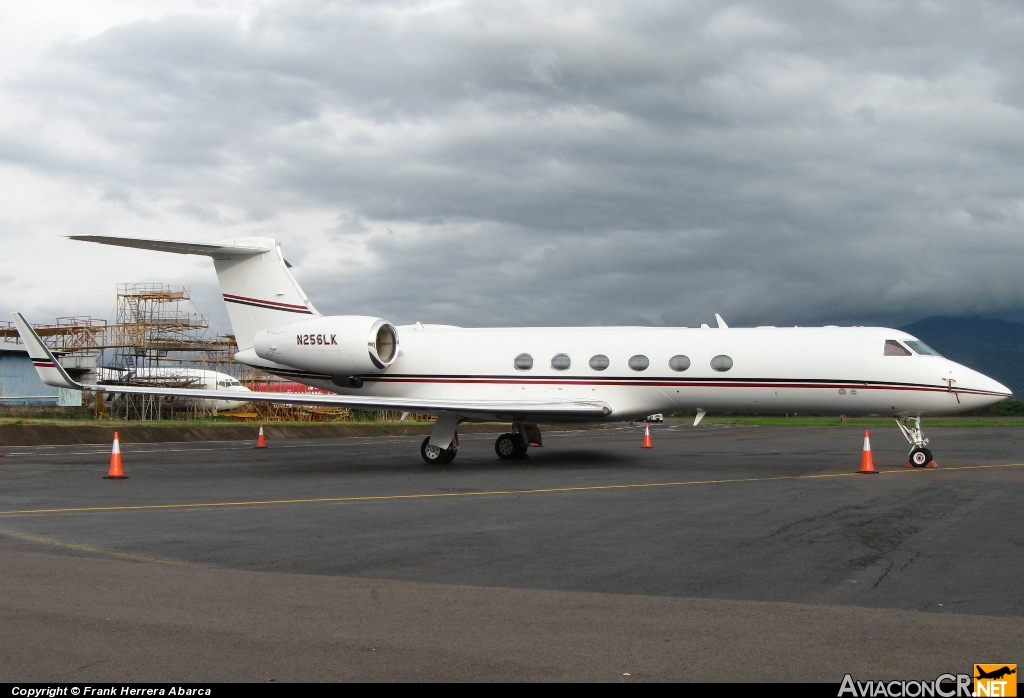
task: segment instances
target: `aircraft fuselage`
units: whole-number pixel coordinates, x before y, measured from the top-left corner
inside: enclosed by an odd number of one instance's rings
[[[777,328],[653,328],[649,327],[473,328],[418,324],[397,327],[401,351],[389,368],[360,374],[361,388],[346,387],[342,376],[272,365],[249,354],[237,358],[298,381],[346,395],[443,399],[455,395],[477,399],[504,400],[543,398],[602,401],[613,408],[606,421],[624,420],[657,412],[694,411],[745,413],[812,413],[901,416],[950,413],[974,409],[1005,399],[1010,393],[1005,386],[971,369],[937,355],[923,354],[910,348],[916,338],[895,329],[863,327]],[[886,355],[886,341],[897,343],[906,354]],[[323,353],[323,345],[311,349]]]

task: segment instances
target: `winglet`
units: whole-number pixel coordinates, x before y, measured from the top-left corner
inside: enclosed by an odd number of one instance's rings
[[[53,387],[82,390],[83,386],[71,378],[20,313],[14,312],[12,316],[31,359],[42,381],[46,384]]]
[[[728,329],[728,326],[721,316],[720,314],[716,313],[715,316],[718,328],[723,329]]]

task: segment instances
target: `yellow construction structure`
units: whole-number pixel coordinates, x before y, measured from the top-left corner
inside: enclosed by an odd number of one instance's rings
[[[119,283],[117,289],[114,323],[84,315],[60,317],[52,324],[33,325],[46,345],[61,357],[61,362],[77,379],[86,383],[116,383],[177,388],[194,387],[197,380],[168,372],[156,376],[150,369],[179,367],[212,370],[232,375],[253,391],[302,392],[313,389],[286,381],[233,361],[237,348],[233,335],[212,335],[209,320],[193,305],[189,288],[156,283]],[[398,420],[401,413],[354,414],[347,408],[321,407],[253,402],[249,407],[228,414],[236,418],[264,421],[346,422],[358,418]],[[93,407],[98,418],[112,417],[124,419],[193,419],[209,415],[195,402],[194,407],[168,412],[165,402],[154,396],[122,396],[111,399],[94,401]],[[0,344],[16,345],[22,343],[12,322],[0,322]]]

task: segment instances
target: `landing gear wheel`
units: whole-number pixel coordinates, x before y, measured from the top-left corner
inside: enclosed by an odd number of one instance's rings
[[[929,449],[922,447],[916,447],[911,450],[909,457],[909,460],[913,467],[924,467],[934,459]]]
[[[444,464],[451,463],[454,459],[457,452],[455,448],[442,449],[436,446],[430,446],[430,437],[428,437],[421,443],[421,455],[424,461],[429,464]]]
[[[496,440],[495,445],[495,450],[500,460],[507,460],[515,458],[516,448],[517,445],[513,434],[509,433],[505,433],[500,435]]]
[[[495,443],[495,451],[499,458],[503,460],[520,459],[525,458],[527,447],[523,440],[519,435],[511,433],[506,433],[499,436]]]

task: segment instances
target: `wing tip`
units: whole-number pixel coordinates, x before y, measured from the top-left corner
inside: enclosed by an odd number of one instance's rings
[[[47,385],[53,387],[83,390],[83,386],[72,379],[50,350],[45,345],[22,314],[18,312],[11,312],[21,338],[40,379]]]

